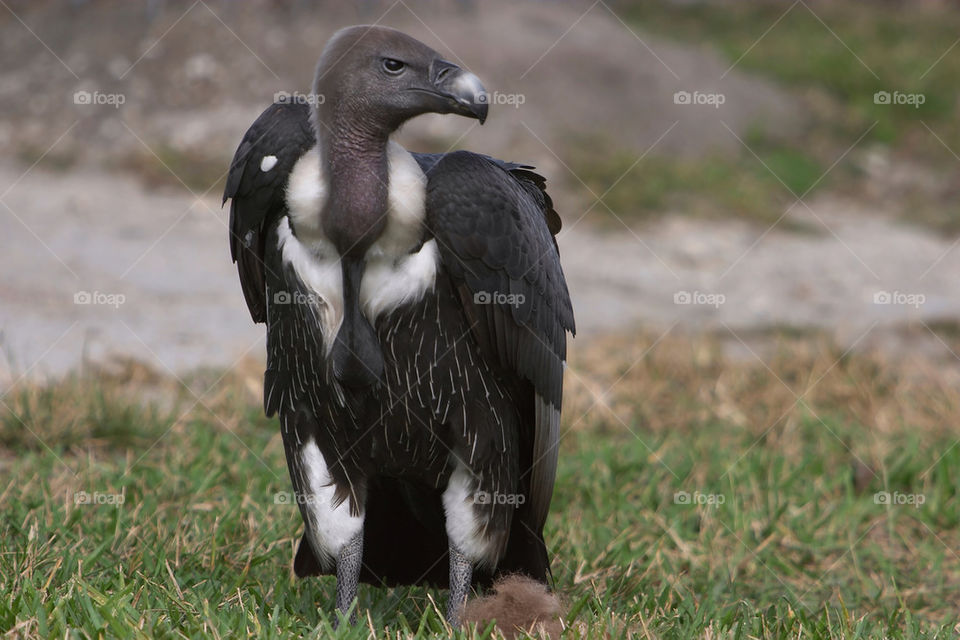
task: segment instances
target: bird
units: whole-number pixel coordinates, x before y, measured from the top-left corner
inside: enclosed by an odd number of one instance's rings
[[[485,122],[491,100],[478,77],[407,34],[384,26],[358,25],[337,30],[320,53],[310,94],[280,95],[243,135],[229,169],[223,202],[230,200],[230,250],[252,320],[266,325],[265,414],[278,417],[287,467],[305,528],[293,561],[296,576],[336,576],[335,623],[355,622],[358,584],[449,587],[446,619],[459,625],[471,589],[484,590],[500,577],[519,573],[546,585],[553,581],[543,532],[555,484],[567,338],[575,334],[574,314],[555,239],[562,225],[542,178],[531,166],[461,150],[438,153],[408,152],[392,138],[402,124],[423,113],[452,114]]]

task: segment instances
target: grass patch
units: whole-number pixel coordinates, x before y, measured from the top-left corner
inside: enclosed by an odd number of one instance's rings
[[[16,150],[15,154],[18,161],[25,166],[31,167],[41,163],[44,168],[54,172],[65,172],[76,166],[78,157],[69,151],[65,152],[50,148],[43,148],[33,145],[21,145]]]
[[[922,128],[921,120],[938,127],[938,132],[950,145],[960,145],[960,125],[955,117],[956,94],[955,79],[960,72],[960,51],[954,48],[960,28],[960,15],[946,4],[919,7],[913,2],[865,3],[848,1],[800,3],[787,12],[792,3],[765,0],[745,3],[626,3],[621,9],[630,20],[648,30],[697,43],[710,43],[740,69],[762,74],[782,84],[806,91],[815,91],[833,98],[846,113],[820,124],[855,140],[873,120],[879,122],[867,139],[890,143],[903,141]],[[878,104],[873,97],[879,91],[923,94],[923,104]],[[940,160],[946,152],[936,140],[927,135],[914,142]]]
[[[173,186],[182,189],[184,185],[195,193],[200,194],[207,192],[219,196],[226,182],[226,170],[228,166],[222,156],[210,156],[194,152],[188,152],[177,149],[165,144],[152,145],[153,152],[143,150],[132,153],[111,168],[134,173],[148,188],[167,187]]]
[[[738,70],[763,76],[787,90],[802,104],[807,120],[799,138],[750,136],[745,141],[795,195],[842,184],[844,191],[888,205],[894,200],[903,220],[950,234],[960,231],[960,208],[956,204],[956,153],[960,153],[960,120],[956,116],[956,78],[960,73],[960,47],[955,47],[960,27],[960,14],[946,3],[889,2],[881,5],[847,0],[799,4],[762,0],[754,2],[622,3],[615,5],[618,15],[648,32],[714,48]],[[713,217],[735,217],[769,225],[794,201],[782,184],[750,153],[742,149],[730,155],[687,160],[652,156],[641,163],[604,199],[619,217],[646,220],[671,212]],[[887,175],[865,177],[854,152],[836,167],[821,185],[815,181],[863,134],[857,149],[889,148],[891,160],[918,163],[918,179],[894,186]],[[577,173],[600,195],[633,163],[637,153],[613,153],[598,165],[595,154],[571,151]],[[883,183],[879,195],[867,187],[869,179]],[[874,99],[880,91],[890,95],[889,104]],[[921,95],[922,104],[913,104],[904,96]],[[939,187],[927,184],[930,176],[938,176]]]
[[[783,337],[764,365],[726,361],[719,343],[710,340],[632,336],[576,349],[571,359],[558,484],[547,533],[558,589],[568,603],[567,623],[588,637],[922,638],[949,635],[956,618],[955,587],[958,576],[960,454],[952,428],[960,411],[960,394],[934,371],[905,374],[880,359],[843,353],[816,336]],[[205,401],[194,406],[192,394],[162,379],[129,382],[121,375],[90,374],[41,388],[17,388],[3,399],[9,410],[0,423],[0,538],[0,628],[26,638],[74,636],[171,637],[428,637],[448,635],[441,616],[446,593],[422,589],[361,589],[360,605],[370,618],[358,628],[332,632],[329,610],[335,590],[330,579],[295,580],[290,568],[301,525],[295,506],[275,503],[274,494],[290,491],[277,425],[259,412],[259,374],[253,368],[225,375],[202,371],[186,381]],[[877,504],[879,492],[901,496],[923,496],[923,504]],[[144,393],[159,398],[153,409],[136,402]],[[462,637],[491,637],[483,630]]]
[[[754,142],[769,170],[752,156],[712,156],[696,158],[650,156],[637,161],[637,154],[593,141],[581,141],[573,157],[573,170],[593,192],[604,201],[593,208],[600,213],[625,219],[649,221],[670,213],[681,213],[702,218],[735,218],[770,226],[795,199],[790,192],[800,195],[811,188],[823,172],[822,164],[801,150],[774,144],[755,136]],[[786,220],[782,224],[788,228],[792,221]],[[782,179],[782,184],[770,171]]]

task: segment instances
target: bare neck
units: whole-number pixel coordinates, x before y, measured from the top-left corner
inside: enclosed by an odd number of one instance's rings
[[[334,244],[340,254],[361,257],[383,231],[386,223],[389,178],[387,156],[389,133],[346,118],[328,117],[318,114],[317,129],[322,170],[328,181],[328,195],[321,217],[324,233]]]

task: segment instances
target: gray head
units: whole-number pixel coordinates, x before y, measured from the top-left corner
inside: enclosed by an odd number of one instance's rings
[[[488,108],[485,90],[476,76],[445,60],[434,50],[400,31],[380,26],[353,26],[339,30],[326,45],[317,67],[313,90],[319,96],[315,116],[326,125],[350,123],[356,129],[379,136],[389,135],[408,119],[424,113],[453,113],[478,119],[482,125],[486,117]]]

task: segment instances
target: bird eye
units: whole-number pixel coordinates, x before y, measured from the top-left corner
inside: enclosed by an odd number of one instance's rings
[[[383,58],[382,64],[383,70],[392,75],[398,75],[405,69],[405,64],[401,61],[390,58]]]

